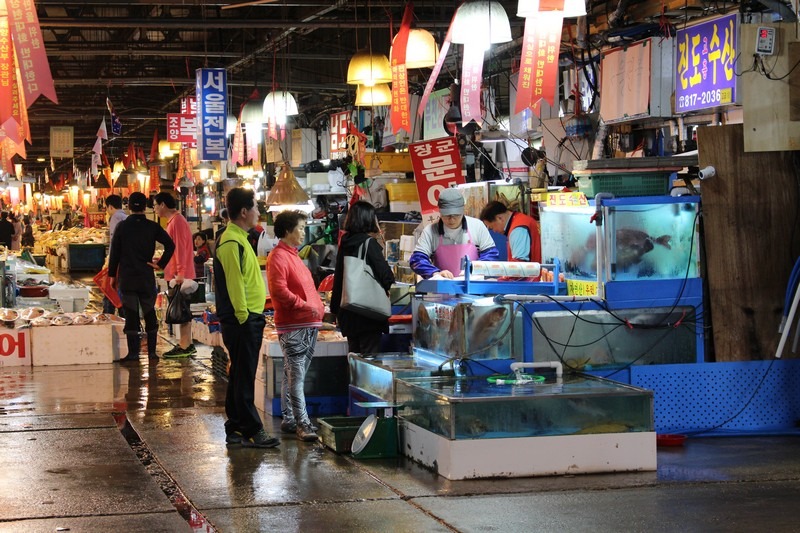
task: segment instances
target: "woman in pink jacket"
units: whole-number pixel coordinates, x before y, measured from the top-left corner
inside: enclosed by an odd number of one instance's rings
[[[269,290],[275,312],[274,319],[279,341],[284,357],[284,372],[282,384],[282,416],[281,431],[287,433],[296,433],[299,439],[306,441],[317,441],[316,430],[307,414],[304,393],[304,380],[315,350],[318,330],[321,326],[324,308],[310,271],[298,256],[298,249],[305,240],[306,215],[297,211],[285,211],[274,217],[274,232],[280,243],[270,252],[267,261],[267,274]]]

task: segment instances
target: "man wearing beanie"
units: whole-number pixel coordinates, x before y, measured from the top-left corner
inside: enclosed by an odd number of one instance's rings
[[[465,200],[459,190],[453,188],[444,190],[439,194],[438,202],[440,220],[425,227],[421,234],[410,260],[410,265],[414,272],[427,279],[436,274],[444,278],[451,279],[461,274],[462,259],[466,256],[472,261],[477,260],[489,261],[499,259],[499,253],[486,227],[480,220],[464,215]]]
[[[140,306],[144,318],[149,359],[159,359],[156,351],[157,335],[159,323],[154,309],[157,293],[157,288],[154,270],[164,268],[169,262],[175,250],[175,245],[164,229],[157,223],[146,218],[145,213],[147,198],[141,192],[133,192],[129,198],[130,215],[117,225],[110,247],[109,264],[109,276],[113,289],[120,288],[125,320],[124,331],[127,337],[128,355],[120,360],[120,364],[139,361],[140,343],[139,333],[140,325]],[[156,241],[164,245],[164,252],[158,262],[153,262]]]

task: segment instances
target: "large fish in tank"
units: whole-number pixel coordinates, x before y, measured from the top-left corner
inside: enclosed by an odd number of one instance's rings
[[[625,271],[632,266],[641,263],[645,256],[659,246],[667,250],[671,250],[672,235],[662,235],[654,237],[643,231],[633,228],[621,228],[616,231],[616,252],[615,263],[618,269]],[[565,265],[567,272],[583,273],[588,259],[594,261],[596,257],[596,239],[594,235],[588,238],[584,247],[574,250],[570,258]]]

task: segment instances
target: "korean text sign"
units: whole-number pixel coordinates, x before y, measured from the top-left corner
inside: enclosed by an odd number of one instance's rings
[[[423,216],[432,212],[438,211],[438,195],[444,189],[456,185],[465,183],[462,168],[459,146],[455,137],[447,137],[433,140],[414,143],[409,146],[413,169]]]
[[[737,53],[737,15],[733,14],[677,31],[677,50],[675,112],[681,113],[711,108],[737,102],[736,88],[737,78],[734,72],[734,64]]]
[[[198,160],[225,160],[227,156],[227,74],[225,69],[213,68],[211,69],[196,69],[197,126],[197,140]]]

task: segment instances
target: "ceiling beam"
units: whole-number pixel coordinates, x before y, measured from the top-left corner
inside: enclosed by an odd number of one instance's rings
[[[207,30],[230,29],[286,29],[288,25],[295,29],[318,29],[322,28],[347,30],[368,28],[381,29],[388,29],[387,21],[358,21],[336,20],[294,21],[270,19],[240,19],[218,18],[197,19],[179,18],[151,18],[143,19],[121,18],[94,18],[44,17],[39,19],[41,28],[75,28],[97,30],[112,28],[136,28],[156,30]],[[450,20],[441,19],[436,21],[422,20],[416,22],[415,26],[421,28],[448,28]],[[523,20],[511,21],[512,26],[522,26]]]

